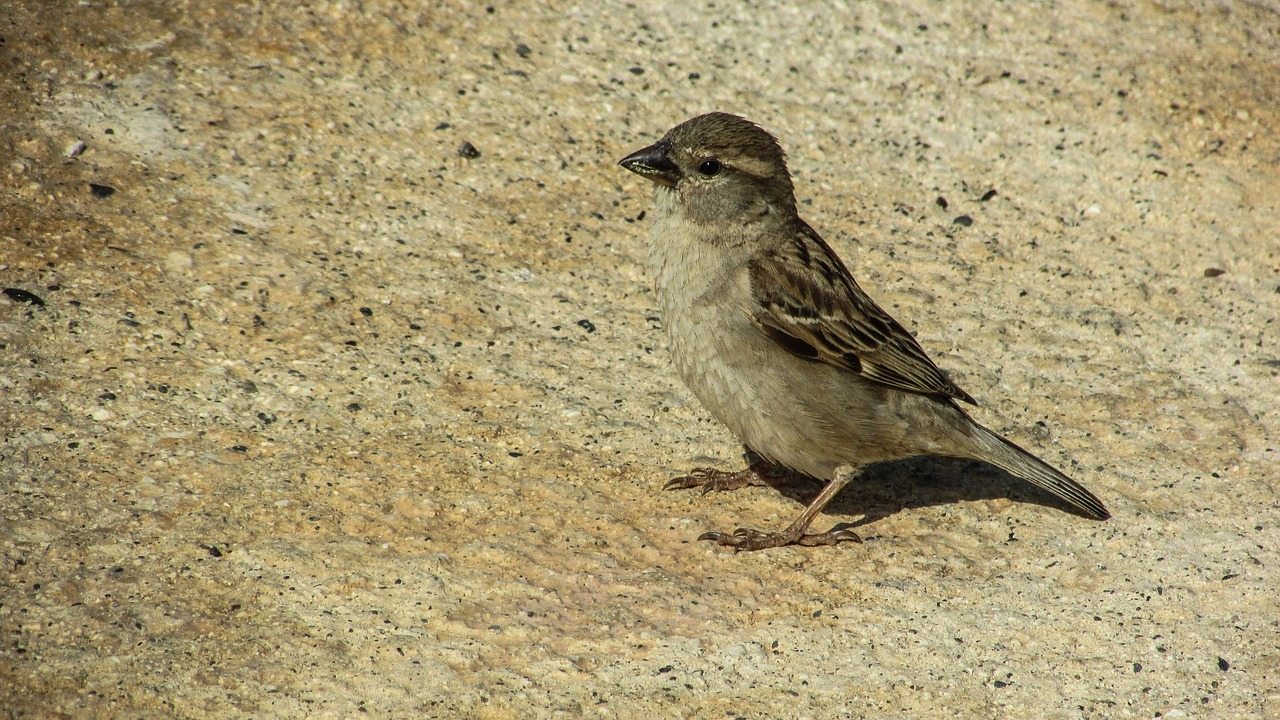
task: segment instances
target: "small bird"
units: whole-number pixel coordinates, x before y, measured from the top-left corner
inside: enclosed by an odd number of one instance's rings
[[[1102,520],[1111,516],[1100,500],[1077,482],[969,417],[959,403],[977,404],[933,363],[912,335],[863,291],[831,247],[799,216],[783,149],[770,133],[742,117],[713,111],[673,127],[661,140],[622,159],[619,165],[655,183],[656,206],[651,233],[650,266],[674,364],[690,391],[760,459],[735,473],[702,468],[668,483],[667,488],[734,489],[748,485],[779,484],[778,469],[827,481],[823,489],[792,524],[779,533],[740,528],[733,533],[707,532],[699,538],[743,551],[789,545],[828,545],[861,539],[841,525],[825,533],[807,534],[810,524],[836,494],[867,464],[924,455],[970,458],[990,463],[1059,497],[1087,517]]]

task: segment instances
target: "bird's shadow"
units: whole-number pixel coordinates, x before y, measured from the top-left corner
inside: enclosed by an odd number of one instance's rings
[[[869,525],[904,510],[1000,498],[1052,508],[1069,514],[1086,517],[1072,506],[1053,495],[985,462],[963,459],[929,456],[922,456],[873,464],[866,467],[840,492],[823,511],[830,515],[863,515],[861,519],[841,526],[853,528]],[[824,486],[823,481],[801,475],[799,481],[775,486],[779,493],[803,505],[808,505]],[[749,462],[755,456],[747,454]]]

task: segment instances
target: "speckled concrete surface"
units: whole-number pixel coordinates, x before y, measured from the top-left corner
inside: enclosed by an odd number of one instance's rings
[[[0,704],[11,717],[931,717],[1280,717],[1280,379],[1280,11],[1275,3],[862,4],[718,3],[467,4],[18,1],[0,14],[0,285],[0,563]],[[699,463],[738,467],[740,447],[694,403],[670,370],[644,265],[649,188],[613,163],[685,117],[711,109],[740,112],[771,128],[789,149],[805,216],[838,248],[862,282],[982,404],[976,416],[1068,470],[1109,502],[1111,522],[1085,522],[989,468],[937,459],[877,468],[817,522],[858,522],[864,545],[734,554],[692,539],[705,530],[784,525],[815,487],[708,495],[659,491],[666,479]]]

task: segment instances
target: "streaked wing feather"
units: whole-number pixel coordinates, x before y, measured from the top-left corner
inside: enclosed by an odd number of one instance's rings
[[[792,241],[773,246],[751,259],[750,276],[754,299],[753,318],[763,331],[782,347],[801,357],[834,365],[885,385],[915,393],[946,396],[974,404],[974,400],[944,375],[907,331],[865,294],[831,248],[806,224],[802,223]]]

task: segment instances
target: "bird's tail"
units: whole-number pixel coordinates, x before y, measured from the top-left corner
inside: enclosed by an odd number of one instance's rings
[[[1104,520],[1110,517],[1110,513],[1099,499],[1087,489],[1061,472],[1010,441],[974,422],[972,438],[985,451],[984,456],[978,458],[994,465],[1048,492],[1070,504],[1084,515],[1093,519]]]

